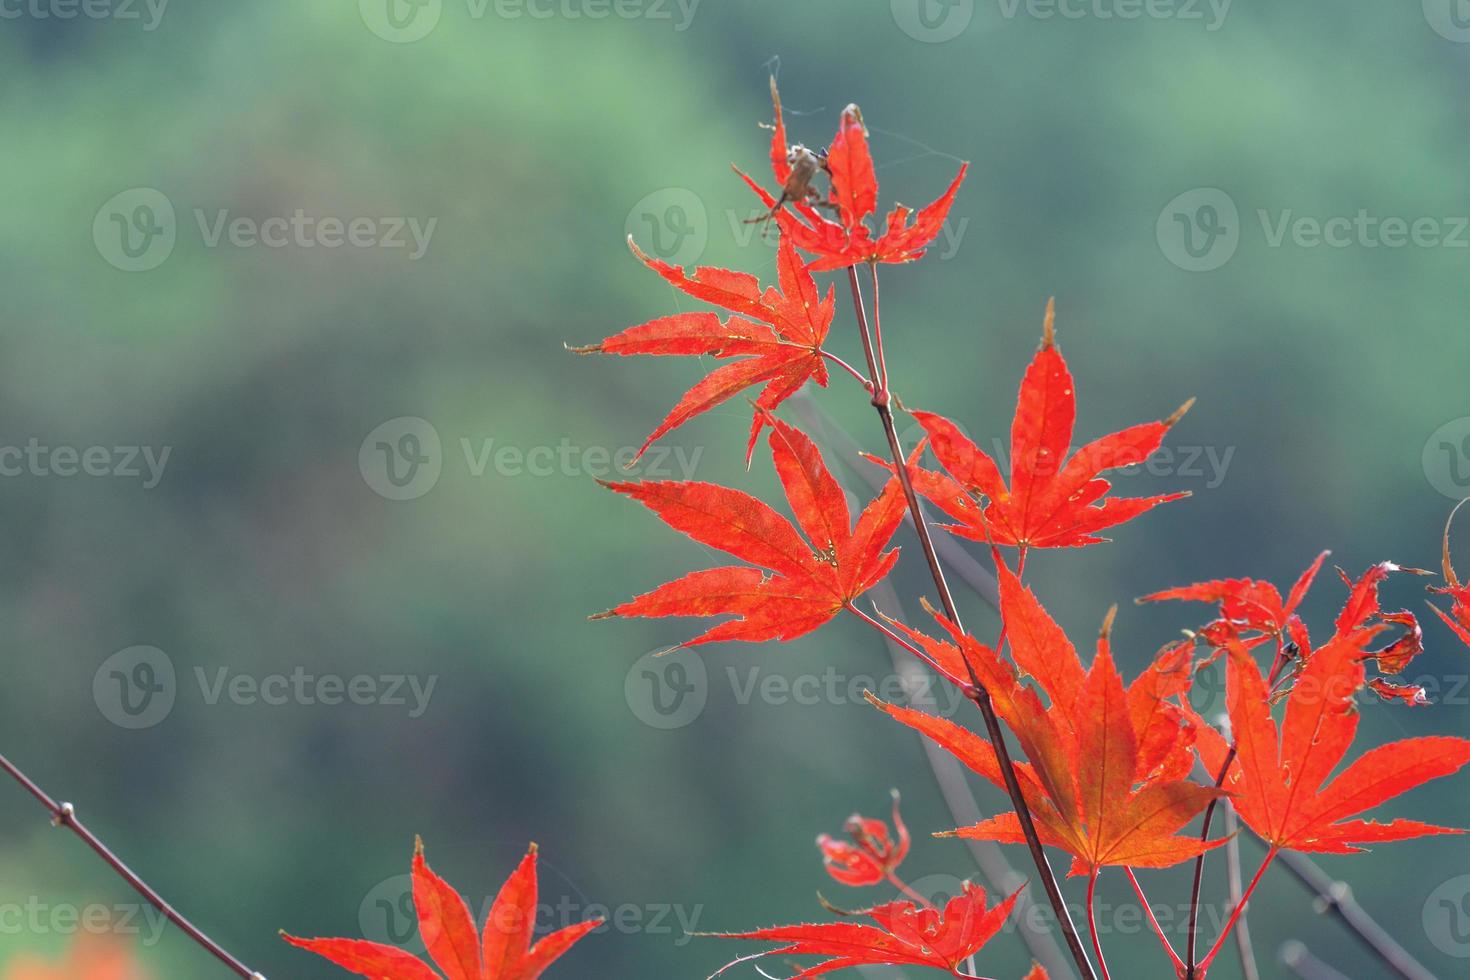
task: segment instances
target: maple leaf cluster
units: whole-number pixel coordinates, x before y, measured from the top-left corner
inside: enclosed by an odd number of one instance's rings
[[[937,835],[1027,845],[1081,975],[1109,977],[1099,935],[1091,930],[1096,972],[1073,927],[1043,848],[1070,855],[1070,875],[1087,878],[1089,920],[1097,878],[1108,868],[1122,868],[1146,903],[1134,871],[1196,862],[1195,912],[1205,856],[1225,841],[1210,836],[1211,815],[1225,800],[1266,844],[1268,856],[1208,952],[1183,959],[1157,930],[1177,974],[1202,980],[1267,868],[1281,850],[1344,854],[1372,844],[1461,831],[1420,821],[1363,816],[1408,790],[1470,764],[1470,739],[1422,736],[1375,747],[1348,762],[1365,688],[1389,702],[1427,704],[1424,689],[1395,681],[1425,649],[1424,631],[1413,612],[1385,610],[1379,593],[1396,573],[1429,574],[1383,561],[1353,580],[1327,640],[1315,643],[1301,611],[1328,555],[1324,551],[1286,591],[1259,578],[1220,578],[1152,593],[1139,602],[1197,601],[1216,607],[1216,617],[1159,650],[1128,684],[1113,653],[1116,607],[1107,613],[1087,662],[1023,578],[1030,549],[1074,549],[1103,543],[1102,534],[1188,494],[1118,497],[1105,473],[1149,460],[1191,405],[1072,448],[1078,422],[1076,383],[1057,342],[1054,304],[1047,303],[1040,344],[1020,380],[1006,469],[944,415],[915,409],[925,439],[906,453],[897,434],[876,307],[878,266],[918,260],[942,226],[967,171],[964,165],[940,198],[917,211],[896,204],[877,231],[878,183],[862,113],[849,105],[824,149],[790,143],[774,79],[770,161],[775,193],[742,172],[778,230],[775,285],[720,267],[685,270],[632,250],[644,264],[681,292],[722,310],[675,313],[623,330],[578,353],[710,357],[719,365],[682,397],[642,446],[757,385],[745,455],[748,466],[763,431],[791,517],[741,490],[698,481],[606,482],[604,486],[645,506],[669,527],[741,563],[694,571],[592,617],[715,618],[717,622],[679,646],[795,640],[849,613],[908,650],[972,700],[986,721],[986,737],[949,718],[868,697],[875,706],[1008,793],[1012,809]],[[839,916],[841,920],[726,933],[722,937],[773,946],[731,961],[714,975],[769,956],[815,958],[793,980],[869,965],[923,966],[960,978],[976,977],[972,961],[1006,924],[1020,891],[994,903],[972,882],[942,903],[912,891],[899,874],[913,844],[895,795],[891,823],[855,815],[845,824],[846,840],[824,834],[816,841],[827,873],[844,887],[897,889],[894,899]],[[367,977],[410,980],[531,980],[599,923],[587,921],[534,941],[535,848],[499,894],[481,938],[462,899],[428,869],[420,846],[414,858],[414,897],[432,965],[392,947],[352,940],[287,940]],[[856,377],[885,427],[887,480],[856,514],[813,438],[774,413],[809,381],[826,388],[831,365]],[[1000,638],[985,644],[960,623],[919,500],[946,515],[945,532],[986,549],[996,568]],[[900,557],[893,541],[906,517],[912,522],[946,611],[931,609],[936,634],[860,609],[860,598],[890,575]],[[837,312],[833,286],[819,287],[816,274],[846,270],[868,370],[866,377],[825,347]],[[1446,525],[1438,617],[1470,644],[1470,591],[1452,568]],[[1226,720],[1203,718],[1188,701],[1199,672],[1221,662],[1226,676]],[[870,331],[855,266],[871,270],[875,321]],[[1013,760],[1001,724],[1021,750]]]

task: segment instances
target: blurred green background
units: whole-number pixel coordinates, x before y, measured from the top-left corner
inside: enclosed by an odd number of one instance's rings
[[[1035,554],[1030,576],[1055,616],[1082,638],[1115,600],[1126,675],[1205,609],[1129,605],[1144,592],[1216,575],[1256,574],[1287,583],[1325,546],[1352,572],[1384,558],[1434,568],[1450,498],[1470,493],[1470,403],[1466,388],[1469,12],[1446,2],[1252,5],[980,2],[560,0],[124,5],[25,0],[0,15],[3,348],[0,408],[6,644],[0,745],[226,946],[272,979],[345,975],[280,943],[275,932],[405,939],[399,901],[416,833],[439,871],[482,906],[532,839],[542,844],[549,925],[625,909],[622,927],[584,942],[550,977],[703,977],[743,947],[681,935],[819,916],[814,891],[850,907],[885,896],[845,894],[823,875],[811,839],[856,809],[879,813],[896,785],[917,835],[913,874],[975,874],[961,845],[925,837],[952,824],[916,741],[849,694],[890,674],[885,652],[859,624],[840,622],[784,648],[707,648],[696,708],[660,715],[644,654],[692,635],[695,623],[585,620],[587,615],[708,562],[709,554],[593,483],[620,449],[636,445],[707,363],[577,358],[562,349],[687,306],[623,247],[628,231],[665,258],[771,272],[772,246],[743,221],[755,205],[727,165],[764,170],[767,71],[778,66],[793,138],[823,144],[847,101],[863,105],[886,202],[926,203],[967,159],[972,173],[930,258],[884,272],[892,383],[906,403],[955,415],[982,443],[1004,433],[1047,296],[1058,297],[1060,340],[1078,377],[1082,439],[1201,400],[1170,441],[1195,453],[1118,481],[1130,494],[1177,487],[1195,492],[1078,554]],[[0,784],[0,958],[66,946],[65,910],[134,907],[132,894],[15,787]],[[1470,947],[1470,849],[1443,837],[1327,863],[1406,946],[1439,976],[1463,976]],[[692,476],[771,494],[769,460],[740,461],[748,414],[740,400],[676,432],[643,475]],[[1266,975],[1293,938],[1355,978],[1384,975],[1278,871],[1263,886],[1252,922]],[[1364,704],[1363,742],[1467,727],[1466,652],[1433,618],[1415,675],[1442,683],[1434,709]],[[242,686],[295,675],[372,683],[371,704],[265,703]],[[138,925],[139,956],[160,978],[228,975],[177,932]],[[1124,915],[1107,941],[1115,976],[1163,976],[1158,946]],[[839,376],[816,400],[870,449],[881,437],[865,399]],[[1466,782],[1450,780],[1413,793],[1396,813],[1465,824]],[[986,951],[982,973],[1018,977],[1030,959],[1013,934]],[[1342,591],[1326,574],[1307,609],[1324,631]],[[911,546],[895,581],[908,597],[931,591]],[[1183,874],[1146,875],[1159,903],[1184,902]],[[1302,219],[1349,218],[1332,244],[1314,241]],[[844,298],[832,348],[860,357]],[[815,676],[838,693],[781,697],[781,685]],[[1419,581],[1402,581],[1386,600],[1423,611]],[[982,636],[995,617],[969,594],[965,610]],[[1228,953],[1211,976],[1239,975]]]

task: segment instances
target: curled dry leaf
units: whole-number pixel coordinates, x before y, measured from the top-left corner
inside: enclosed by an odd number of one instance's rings
[[[887,825],[882,821],[855,814],[848,819],[844,829],[850,840],[844,841],[825,834],[818,837],[817,842],[828,874],[840,883],[855,887],[875,885],[891,877],[908,855],[911,843],[910,834],[901,816],[899,795],[895,789],[893,793],[892,816],[894,832],[890,834]]]

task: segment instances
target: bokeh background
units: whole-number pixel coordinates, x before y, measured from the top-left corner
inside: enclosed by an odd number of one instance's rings
[[[822,144],[849,100],[865,109],[886,201],[927,202],[966,159],[972,172],[929,259],[884,273],[884,309],[894,386],[907,403],[953,414],[982,442],[1003,434],[1047,296],[1058,297],[1060,339],[1079,379],[1082,439],[1200,400],[1171,441],[1188,452],[1118,481],[1128,493],[1179,487],[1195,492],[1082,553],[1034,555],[1030,576],[1058,619],[1083,638],[1116,601],[1125,674],[1206,610],[1131,605],[1134,595],[1219,574],[1292,579],[1322,547],[1354,573],[1382,558],[1433,568],[1451,499],[1470,493],[1470,400],[1466,399],[1470,12],[1463,3],[1244,4],[924,0],[868,2],[505,0],[124,4],[26,0],[0,13],[0,292],[4,298],[0,423],[5,656],[0,745],[226,946],[271,978],[344,975],[278,941],[275,930],[412,941],[400,905],[415,833],[438,870],[482,906],[532,839],[542,844],[548,925],[621,910],[620,927],[584,943],[553,976],[705,977],[737,948],[682,935],[813,917],[816,889],[849,906],[885,896],[844,894],[823,876],[811,838],[903,790],[919,875],[974,875],[963,847],[924,836],[952,825],[916,740],[860,703],[856,690],[892,680],[885,650],[858,624],[841,622],[784,648],[711,648],[673,674],[643,655],[689,636],[695,623],[587,620],[586,615],[707,562],[709,554],[595,484],[709,365],[576,357],[562,349],[686,306],[627,254],[627,232],[662,257],[770,273],[773,249],[745,220],[755,205],[728,166],[763,167],[768,71],[778,69],[794,138]],[[134,896],[14,786],[0,785],[0,965],[25,952],[58,955],[78,930],[68,912],[137,912]],[[1463,976],[1470,949],[1470,848],[1441,837],[1326,865],[1438,976]],[[680,429],[638,472],[774,491],[768,459],[740,464],[747,413],[742,402]],[[1266,975],[1294,939],[1354,978],[1383,975],[1280,871],[1260,891],[1252,924]],[[1363,742],[1467,727],[1466,651],[1427,617],[1428,652],[1413,668],[1442,704],[1417,710],[1365,702]],[[227,976],[174,929],[157,934],[139,914],[126,937],[155,977]],[[1116,976],[1160,976],[1165,963],[1115,879],[1103,891],[1120,910],[1107,940]],[[879,448],[878,424],[855,387],[839,378],[815,402],[867,448]],[[1466,783],[1451,780],[1410,795],[1403,814],[1464,824]],[[293,677],[359,684],[364,704],[327,704],[272,685]],[[1017,977],[1030,959],[1014,934],[987,951],[983,972]],[[1306,609],[1322,630],[1343,594],[1326,574]],[[894,582],[909,599],[930,590],[912,546]],[[1161,905],[1183,902],[1182,874],[1146,876]],[[1401,581],[1387,600],[1425,613],[1419,581]],[[844,299],[832,346],[859,357]],[[1329,244],[1297,220],[1343,218]],[[995,616],[967,593],[965,611],[982,632]]]

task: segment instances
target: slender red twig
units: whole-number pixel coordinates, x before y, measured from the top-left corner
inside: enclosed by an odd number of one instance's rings
[[[1040,840],[1019,783],[1014,764],[990,696],[967,660],[971,682],[964,692],[980,711],[1004,781],[1033,860],[1068,947],[1084,980],[1097,980],[1097,975],[1091,964]],[[890,393],[883,383],[882,361],[870,329],[856,267],[851,265],[848,270],[854,308],[866,361],[873,385],[871,401],[881,420],[896,475],[900,481],[919,541],[946,614],[958,629],[963,629],[960,616],[935,549],[932,536],[907,469],[906,458],[893,418]]]
[[[1102,980],[1110,980],[1109,973],[1103,953],[1096,922],[1095,907],[1095,890],[1099,875],[1099,870],[1095,868],[1089,878],[1086,897],[1088,921],[1093,947],[1102,976]]]
[[[1207,972],[1214,959],[1220,951],[1246,908],[1253,893],[1263,878],[1266,871],[1280,852],[1274,845],[1269,848],[1260,867],[1238,902],[1234,906],[1219,936],[1207,954],[1198,965],[1197,970],[1200,974]]]
[[[200,946],[244,980],[266,980],[262,975],[252,970],[212,940],[170,905],[119,858],[77,818],[75,808],[69,803],[56,801],[6,758],[0,754],[0,767],[50,812],[55,826],[68,828],[89,847],[138,893]]]
[[[897,644],[920,660],[941,676],[946,672],[925,652],[912,644],[886,624],[874,617],[864,612],[853,603],[847,603],[846,608],[866,623],[881,633],[892,642]]]
[[[819,351],[821,355],[836,366],[845,371],[853,377],[867,390],[871,390],[871,381],[841,357],[823,349]]]
[[[1124,866],[1124,870],[1147,916],[1151,926],[1178,972],[1182,972],[1185,967],[1184,962],[1177,953],[1157,919],[1153,910],[1152,906],[1144,892],[1132,868]]]
[[[894,872],[891,870],[887,872],[887,881],[904,895],[919,905],[925,908],[934,908],[934,904],[927,898],[915,891]]]

